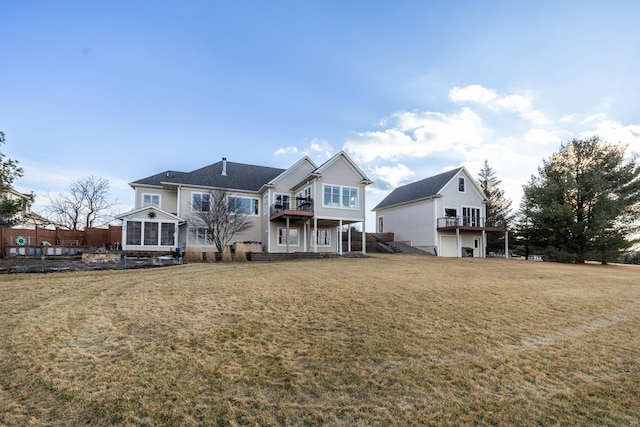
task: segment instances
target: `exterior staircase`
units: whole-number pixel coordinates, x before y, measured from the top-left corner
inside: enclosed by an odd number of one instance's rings
[[[393,236],[388,233],[382,234],[375,233],[367,235],[371,237],[370,241],[374,241],[376,249],[380,252],[401,254],[406,253],[426,255],[434,256],[434,254],[412,246],[399,242],[392,241]]]

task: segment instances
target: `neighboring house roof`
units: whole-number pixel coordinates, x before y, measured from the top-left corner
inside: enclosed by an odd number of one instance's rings
[[[19,192],[13,188],[9,187],[4,187],[6,188],[0,188],[0,195],[4,196],[10,200],[27,199],[31,197],[31,196],[32,195]]]
[[[396,188],[376,206],[373,210],[377,210],[392,206],[437,196],[448,182],[464,168],[460,167],[425,179]]]
[[[137,215],[141,213],[146,211],[151,212],[158,212],[180,223],[184,223],[184,220],[176,215],[162,210],[153,206],[147,206],[130,211],[116,215],[115,218],[122,220],[128,217]]]
[[[271,181],[286,170],[284,169],[244,164],[223,160],[218,162],[190,172],[167,171],[129,183],[132,186],[140,185],[161,186],[166,184],[185,185],[251,191],[259,191],[264,184]],[[227,173],[223,174],[223,167]]]

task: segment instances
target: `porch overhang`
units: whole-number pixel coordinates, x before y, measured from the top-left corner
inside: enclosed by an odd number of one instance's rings
[[[297,210],[283,209],[275,212],[270,216],[269,221],[285,221],[287,218],[291,220],[304,220],[309,219],[314,217],[314,211],[307,211]]]
[[[459,225],[455,226],[449,226],[437,227],[437,231],[454,231],[458,230],[463,231],[475,231],[498,232],[506,232],[509,230],[505,227],[482,227],[466,226]]]

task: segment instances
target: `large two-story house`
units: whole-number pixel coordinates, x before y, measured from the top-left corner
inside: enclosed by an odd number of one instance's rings
[[[283,169],[231,162],[224,158],[218,162],[190,172],[166,171],[129,183],[135,192],[135,208],[117,217],[123,222],[122,250],[167,252],[180,248],[184,250],[213,250],[205,229],[198,226],[193,209],[211,209],[210,191],[224,189],[234,200],[233,206],[239,206],[252,224],[251,228],[235,235],[230,243],[241,242],[258,242],[264,252],[326,252],[341,253],[351,251],[350,243],[343,246],[342,232],[350,233],[351,225],[360,223],[365,230],[365,187],[372,183],[346,153],[340,152],[321,165],[316,165],[309,157],[305,157],[287,169]],[[361,250],[366,251],[364,236]]]
[[[503,224],[492,224],[486,220],[486,197],[464,166],[395,189],[374,208],[377,233],[393,232],[395,240],[427,251],[439,256],[452,257],[460,257],[467,256],[486,257],[486,232],[508,232]],[[508,253],[508,241],[505,237],[505,253]]]

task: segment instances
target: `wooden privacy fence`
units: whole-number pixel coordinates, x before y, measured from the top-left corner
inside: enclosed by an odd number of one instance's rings
[[[105,247],[111,249],[120,249],[122,226],[110,226],[106,228],[88,228],[84,230],[45,229],[36,227],[35,229],[0,228],[0,256],[8,256],[23,255],[27,256],[48,255],[75,255],[81,250],[87,248],[98,248]]]

